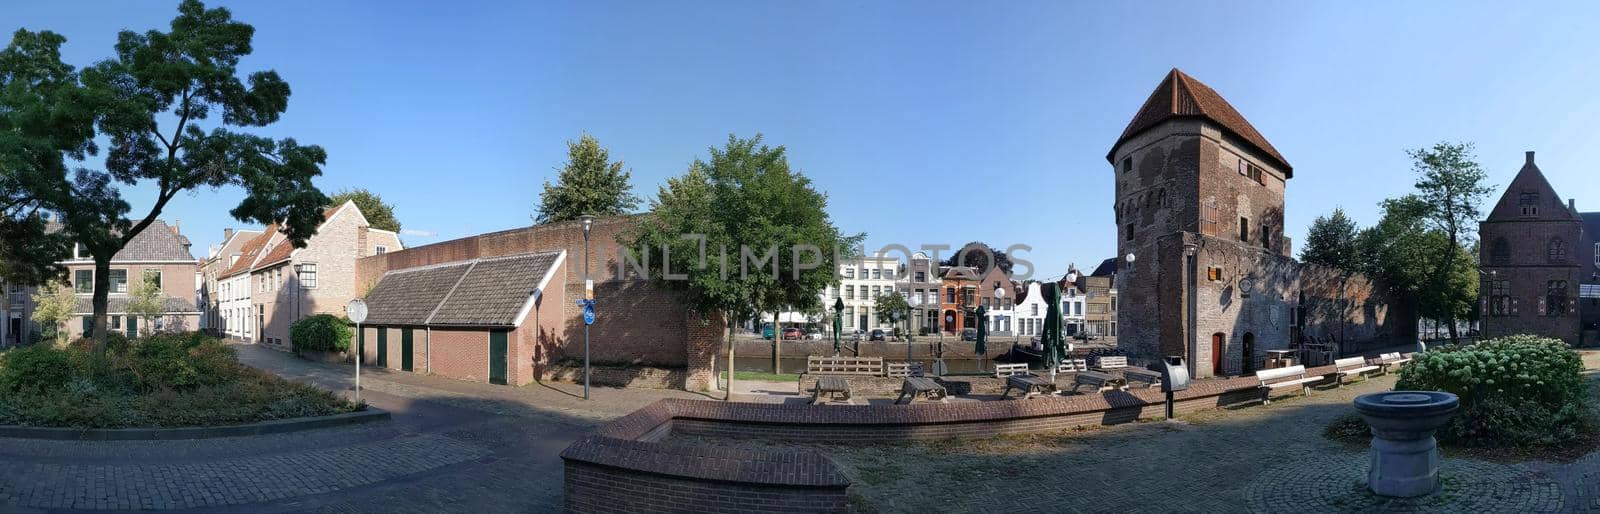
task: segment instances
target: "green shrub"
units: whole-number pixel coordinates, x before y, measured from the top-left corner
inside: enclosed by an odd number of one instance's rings
[[[63,388],[72,378],[73,360],[68,351],[44,345],[35,345],[9,351],[0,356],[0,391],[11,392],[34,391],[48,391]]]
[[[292,325],[290,334],[292,347],[295,352],[308,351],[340,352],[349,350],[354,332],[347,319],[327,314],[319,314],[299,320]]]
[[[1397,390],[1434,390],[1454,393],[1461,398],[1462,408],[1451,422],[1438,433],[1442,441],[1463,446],[1539,446],[1559,444],[1573,439],[1591,429],[1591,404],[1581,372],[1583,368],[1581,359],[1560,340],[1518,334],[1469,346],[1445,346],[1419,354],[1402,369],[1396,386]]]

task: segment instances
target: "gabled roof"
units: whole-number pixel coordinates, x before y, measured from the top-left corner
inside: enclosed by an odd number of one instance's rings
[[[1112,151],[1107,153],[1107,160],[1111,162],[1116,148],[1126,141],[1170,119],[1193,117],[1205,119],[1218,125],[1263,153],[1281,166],[1287,179],[1293,177],[1292,167],[1287,161],[1237,110],[1210,87],[1174,67],[1161,81],[1112,146]]]
[[[974,268],[967,266],[952,266],[944,269],[941,277],[945,278],[974,281],[981,280]]]
[[[256,270],[263,269],[289,260],[293,255],[296,249],[291,241],[281,237],[251,269]],[[359,215],[359,208],[350,199],[344,203],[324,210],[324,220],[318,227],[319,233],[323,225],[330,221],[346,207],[350,207]],[[364,215],[361,222],[365,223]]]
[[[564,261],[566,254],[564,250],[465,261],[387,272],[366,297],[369,313],[366,324],[377,325],[510,327],[520,325],[530,308],[552,281],[556,270]]]
[[[1101,262],[1088,276],[1114,276],[1118,270],[1118,259],[1113,257],[1114,258],[1108,258]]]
[[[1586,213],[1581,213],[1580,215],[1584,225],[1584,230],[1590,239],[1600,242],[1600,212],[1590,212]]]
[[[1525,153],[1525,163],[1488,213],[1487,221],[1516,220],[1577,220],[1579,217],[1552,186],[1535,163],[1534,152],[1529,151]],[[1537,216],[1523,216],[1521,203],[1524,193],[1536,194],[1538,212]]]
[[[257,260],[264,255],[267,243],[278,233],[278,226],[275,222],[257,235],[253,237],[241,246],[239,259],[218,277],[226,278],[249,272]]]
[[[163,221],[156,219],[113,256],[112,262],[127,261],[196,261],[187,246],[188,240]],[[54,232],[62,230],[64,226],[57,222],[49,222],[46,226],[47,231]]]

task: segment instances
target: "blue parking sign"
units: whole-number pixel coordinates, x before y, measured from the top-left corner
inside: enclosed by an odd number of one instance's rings
[[[592,302],[585,302],[583,309],[583,319],[586,325],[592,325],[596,318],[596,314]]]

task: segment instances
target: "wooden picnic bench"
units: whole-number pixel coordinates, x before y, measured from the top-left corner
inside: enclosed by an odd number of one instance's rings
[[[924,367],[922,362],[911,361],[909,362],[891,362],[886,364],[886,377],[922,377],[924,374]]]
[[[848,404],[853,404],[852,393],[848,380],[841,376],[820,376],[814,386],[812,405],[824,402],[841,400]]]
[[[1016,375],[1025,375],[1030,374],[1029,367],[1027,363],[1005,364],[997,364],[995,366],[995,378],[1004,378]]]
[[[931,378],[913,376],[906,378],[903,383],[901,392],[895,403],[898,404],[909,397],[908,403],[914,402],[918,396],[922,396],[929,401],[936,401],[940,403],[947,403],[947,393],[945,387]]]
[[[807,374],[824,375],[873,376],[883,376],[885,371],[882,357],[844,357],[822,356],[807,356]]]
[[[1296,365],[1283,368],[1279,368],[1256,371],[1256,376],[1260,383],[1260,388],[1262,392],[1262,404],[1269,404],[1271,394],[1274,390],[1297,386],[1302,389],[1302,394],[1309,395],[1309,384],[1321,380],[1321,377],[1306,377],[1304,365]]]
[[[1040,395],[1051,395],[1057,392],[1057,387],[1055,383],[1043,378],[1029,374],[1023,375],[1011,375],[1006,377],[1007,385],[1002,394],[1002,399],[1015,399],[1009,395],[1011,390],[1016,389],[1023,392],[1023,399],[1031,398]]]
[[[1083,371],[1075,374],[1073,392],[1078,392],[1082,386],[1087,385],[1095,388],[1096,392],[1101,392],[1118,389],[1123,383],[1115,376],[1108,373],[1093,371]]]
[[[1142,384],[1146,389],[1160,384],[1161,374],[1150,370],[1129,366],[1126,357],[1120,356],[1106,356],[1099,359],[1097,371],[1118,374],[1123,378],[1126,385],[1131,385],[1135,383]]]
[[[1366,373],[1379,370],[1380,366],[1368,364],[1364,358],[1358,356],[1340,359],[1335,360],[1335,372],[1330,375],[1333,375],[1337,384],[1342,386],[1346,376],[1360,376]]]

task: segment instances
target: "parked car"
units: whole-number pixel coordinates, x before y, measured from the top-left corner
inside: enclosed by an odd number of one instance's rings
[[[977,337],[977,328],[967,328],[962,330],[960,337],[962,341],[975,341]]]
[[[775,331],[774,327],[770,324],[765,324],[762,330],[762,337],[769,340],[774,339],[775,335]]]
[[[824,339],[824,335],[820,330],[816,329],[810,329],[805,335],[805,339],[812,340],[820,340]]]
[[[884,330],[880,329],[875,329],[871,331],[869,338],[870,341],[885,341],[887,335]]]
[[[783,330],[783,339],[788,340],[800,340],[803,336],[803,331],[797,328],[787,328]]]

